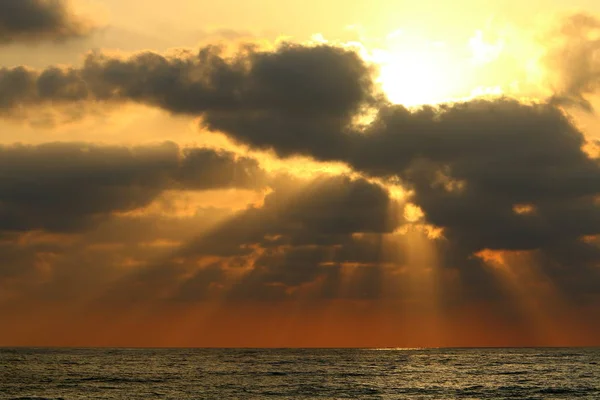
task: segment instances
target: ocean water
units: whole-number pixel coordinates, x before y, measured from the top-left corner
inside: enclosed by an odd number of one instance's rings
[[[0,348],[0,399],[330,399],[600,399],[600,349],[329,349],[74,349]]]

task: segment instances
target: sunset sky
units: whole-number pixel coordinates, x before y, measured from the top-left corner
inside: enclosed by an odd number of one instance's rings
[[[89,346],[290,347],[557,346],[600,345],[600,2],[593,0],[473,1],[311,0],[169,0],[0,0],[0,346]]]

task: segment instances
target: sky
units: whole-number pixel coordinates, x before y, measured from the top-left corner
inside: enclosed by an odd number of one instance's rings
[[[0,346],[254,347],[600,346],[600,98],[600,4],[592,0],[482,1],[309,1],[247,0],[157,2],[145,0],[0,0],[0,342]]]

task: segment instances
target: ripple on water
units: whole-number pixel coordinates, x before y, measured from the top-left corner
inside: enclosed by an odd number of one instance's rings
[[[118,400],[159,398],[178,399],[216,398],[220,400],[253,398],[290,399],[344,398],[349,399],[503,399],[507,398],[552,399],[579,398],[600,399],[600,349],[506,349],[456,349],[363,351],[353,350],[243,350],[197,349],[178,350],[110,349],[0,349],[0,400],[108,398]]]

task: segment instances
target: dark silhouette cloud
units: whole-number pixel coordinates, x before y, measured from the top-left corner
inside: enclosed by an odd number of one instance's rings
[[[371,131],[363,136],[362,145],[349,161],[355,168],[375,175],[398,176],[414,191],[414,200],[424,211],[429,222],[446,229],[446,235],[476,251],[480,249],[532,249],[569,238],[600,233],[600,210],[595,200],[600,191],[600,164],[581,149],[586,139],[562,112],[548,104],[524,104],[511,100],[501,99],[493,101],[475,101],[444,106],[441,110],[430,108],[410,112],[400,106],[390,106],[382,110]]]
[[[151,52],[143,52],[124,59],[93,53],[87,56],[81,69],[51,67],[41,72],[18,67],[1,71],[6,84],[14,82],[12,90],[5,89],[3,105],[8,108],[16,104],[34,105],[48,101],[56,102],[92,99],[107,100],[131,100],[158,106],[179,113],[199,114],[209,111],[230,111],[267,112],[274,109],[287,115],[321,116],[330,115],[341,117],[352,115],[370,97],[372,86],[368,75],[369,69],[354,52],[330,46],[310,47],[290,44],[282,46],[275,51],[263,51],[249,45],[232,54],[217,46],[206,46],[194,54],[189,52],[171,57]]]
[[[81,230],[116,212],[130,211],[147,205],[165,190],[201,190],[227,188],[246,188],[257,189],[266,186],[266,175],[255,160],[236,156],[232,153],[200,148],[181,149],[171,142],[156,146],[120,147],[79,143],[51,143],[34,146],[17,145],[0,147],[0,231],[24,231],[36,229],[61,232]]]
[[[83,20],[72,13],[66,0],[0,0],[0,44],[19,42],[62,41],[87,35],[91,28],[89,22]]]
[[[210,45],[197,52],[168,57],[148,51],[125,59],[96,54],[89,55],[82,68],[35,71],[19,68],[0,70],[0,105],[6,114],[23,107],[79,101],[131,101],[158,107],[173,113],[200,116],[205,127],[256,149],[272,150],[280,156],[303,155],[322,161],[341,161],[365,176],[360,179],[340,178],[319,180],[295,190],[276,187],[261,207],[252,207],[178,250],[174,259],[166,262],[183,277],[190,273],[173,260],[196,261],[204,256],[222,259],[201,277],[219,285],[223,272],[241,265],[252,265],[254,269],[231,291],[231,297],[285,298],[299,287],[321,279],[322,294],[335,288],[345,264],[354,264],[369,285],[356,287],[355,296],[372,296],[379,291],[382,269],[387,262],[401,263],[401,256],[387,259],[376,251],[377,241],[367,242],[355,234],[387,235],[402,224],[387,191],[364,177],[397,181],[410,192],[410,200],[422,209],[425,222],[443,230],[443,238],[434,245],[442,267],[456,271],[473,296],[498,296],[494,276],[476,255],[483,250],[532,253],[546,274],[569,295],[588,294],[598,283],[596,242],[586,239],[600,234],[600,163],[583,150],[586,138],[553,99],[533,104],[510,99],[478,100],[414,109],[391,104],[378,94],[371,69],[355,52],[331,46],[307,46],[287,44],[270,51],[245,46],[234,54]],[[200,187],[226,181],[242,185],[254,176],[209,153],[191,151],[181,160],[172,149],[142,155],[143,169],[124,163],[124,172],[109,178],[88,169],[79,176],[89,175],[112,189],[99,193],[82,185],[80,206],[67,211],[86,218],[52,220],[51,212],[67,203],[66,195],[45,197],[49,203],[44,203],[28,189],[13,190],[2,204],[4,225],[28,229],[75,223],[108,210],[125,210],[145,205],[165,187],[164,180],[174,181],[185,187]],[[593,62],[582,49],[577,55],[570,78],[557,96],[581,97],[596,90]],[[44,225],[12,221],[23,203],[33,205],[21,214]],[[197,180],[198,165],[211,164],[220,172]],[[180,297],[190,299],[190,286],[203,293],[216,286],[190,283]],[[375,117],[368,126],[359,126],[355,121],[368,109]],[[45,179],[46,190],[71,184]],[[61,178],[73,173],[61,171]],[[92,206],[101,200],[102,207]]]
[[[346,133],[357,113],[375,102],[374,85],[371,79],[371,68],[365,64],[355,52],[331,46],[309,47],[287,43],[274,51],[264,51],[248,46],[229,56],[223,49],[212,46],[203,47],[195,54],[185,54],[178,57],[168,57],[150,52],[141,53],[126,59],[113,58],[100,54],[90,54],[81,69],[65,69],[49,68],[41,72],[19,67],[0,70],[0,107],[7,113],[34,105],[56,104],[87,100],[108,101],[133,101],[160,107],[174,113],[203,115],[205,124],[210,128],[235,134],[237,140],[262,149],[273,149],[280,155],[303,153],[331,159],[345,157]]]
[[[381,296],[373,280],[365,279],[365,287],[359,277],[383,276],[382,265],[395,263],[397,267],[403,261],[402,254],[382,252],[383,242],[391,244],[394,239],[387,236],[403,224],[401,205],[380,185],[361,179],[354,179],[344,176],[316,178],[308,183],[286,179],[274,185],[274,191],[267,195],[262,207],[250,207],[180,247],[162,262],[155,263],[121,284],[120,289],[110,293],[110,297],[130,296],[133,281],[142,293],[156,292],[165,286],[179,285],[179,289],[170,295],[174,301],[198,301],[225,293],[213,290],[215,286],[226,288],[226,296],[229,301],[294,299],[302,286],[314,284],[314,280],[325,279],[325,283],[310,295],[315,298],[377,298]],[[338,292],[344,268],[355,265],[353,289],[342,293]],[[197,268],[198,262],[216,257],[219,261],[212,261],[208,266]],[[250,264],[253,268],[238,281],[231,276],[243,272]]]
[[[390,198],[388,192],[379,185],[362,179],[352,179],[346,176],[316,178],[307,185],[297,180],[291,179],[292,185],[288,182],[274,183],[274,191],[267,195],[262,206],[249,209],[188,246],[189,254],[198,254],[222,256],[252,253],[251,245],[257,244],[264,247],[322,245],[327,246],[338,244],[354,233],[391,233],[402,224],[403,220],[401,207],[398,202]]]

